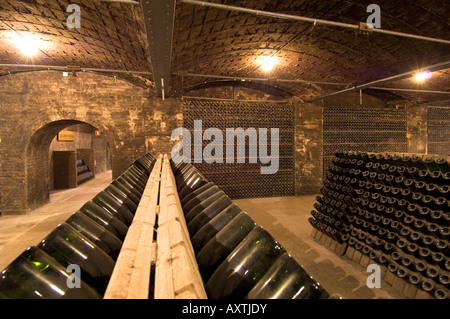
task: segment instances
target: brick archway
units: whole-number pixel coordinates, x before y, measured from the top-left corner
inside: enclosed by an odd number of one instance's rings
[[[49,175],[49,150],[51,142],[58,132],[70,126],[78,124],[87,124],[98,129],[99,128],[98,124],[93,123],[89,123],[85,121],[65,119],[67,120],[59,120],[47,123],[36,130],[32,135],[28,142],[26,150],[26,161],[25,165],[26,175],[26,189],[25,187],[26,195],[27,211],[46,203],[49,199],[50,184]],[[111,139],[109,132],[104,132],[109,145],[113,145]]]

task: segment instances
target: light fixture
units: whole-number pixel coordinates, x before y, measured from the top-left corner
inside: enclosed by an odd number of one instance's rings
[[[21,52],[24,55],[28,57],[32,57],[38,53],[39,49],[40,40],[34,38],[30,36],[16,36],[13,40],[13,41],[16,46]]]
[[[429,70],[425,70],[427,71],[420,72],[415,75],[414,78],[417,82],[422,82],[426,80],[427,79],[431,78],[432,74],[433,73]]]
[[[276,57],[272,56],[261,56],[260,58],[261,68],[266,72],[267,72],[271,71],[277,62],[278,62]]]

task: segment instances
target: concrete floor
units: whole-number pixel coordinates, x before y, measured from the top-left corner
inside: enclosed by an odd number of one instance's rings
[[[48,234],[61,223],[65,221],[73,212],[77,210],[101,191],[112,181],[112,171],[96,174],[95,178],[84,183],[73,189],[51,191],[50,196],[50,202],[35,210],[23,215],[2,215],[0,218],[0,271],[2,270],[21,253],[29,247],[37,244]]]
[[[338,255],[327,247],[317,241],[311,236],[312,228],[308,221],[316,196],[309,196],[285,197],[245,199],[233,200],[237,205],[254,219],[256,223],[265,228],[318,282],[332,294],[338,294],[346,299],[405,299],[402,295],[391,286],[381,281],[381,288],[368,288],[366,284],[367,277],[372,273],[367,273],[365,268],[346,257]]]
[[[307,220],[315,200],[315,196],[302,196],[298,197],[287,197],[242,199],[234,201],[254,219],[256,223],[267,229],[300,264],[332,294],[338,294],[347,299],[404,298],[390,286],[382,283],[381,288],[370,289],[366,285],[367,276],[366,269],[344,256],[338,256],[328,248],[311,237],[312,228]],[[0,217],[0,271],[4,268],[22,252],[27,248],[38,243],[59,224],[67,219],[70,215],[107,186],[111,181],[111,171],[95,175],[95,179],[89,181],[74,189],[59,191],[53,191],[50,195],[50,202],[26,215],[9,215]]]

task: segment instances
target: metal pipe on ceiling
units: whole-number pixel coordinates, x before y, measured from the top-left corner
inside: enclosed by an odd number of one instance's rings
[[[368,89],[375,86],[379,84],[383,84],[392,82],[408,78],[414,75],[419,70],[414,70],[416,71],[411,71],[377,80],[350,88],[328,94],[317,97],[306,101],[307,102],[311,102],[334,96],[359,90],[364,89]],[[421,70],[425,70],[436,71],[450,67],[450,61],[440,63],[436,64],[427,66],[420,69]]]
[[[367,24],[357,25],[325,20],[287,14],[278,13],[254,9],[246,8],[235,6],[215,3],[195,0],[178,0],[179,2],[188,4],[211,7],[213,8],[246,13],[275,18],[291,20],[312,23],[315,25],[319,24],[323,25],[332,26],[355,30],[360,30],[362,26]],[[377,28],[364,28],[364,32],[371,32],[416,39],[441,43],[446,44],[450,44],[450,40],[428,37],[405,33]]]
[[[90,72],[90,71],[94,72],[117,73],[139,74],[140,75],[153,75],[151,72],[143,71],[116,70],[112,69],[87,68],[75,66],[61,66],[43,65],[39,65],[17,64],[0,64],[0,67],[6,67],[29,68],[34,68],[51,70],[60,71],[66,71],[68,72],[73,71]]]
[[[450,105],[450,100],[443,100],[441,101],[429,102],[414,104],[414,106],[426,106],[431,107],[442,108],[449,109],[450,107],[447,105]],[[440,106],[441,104],[445,106]]]
[[[446,94],[450,95],[450,91],[440,91],[430,90],[410,89],[398,88],[378,87],[370,87],[367,89],[376,90],[381,90],[390,91],[397,92],[395,91],[401,92],[405,92],[422,93],[441,94]]]
[[[140,5],[140,2],[131,0],[96,0],[99,2],[103,2],[120,3],[131,4]]]
[[[267,104],[274,103],[287,103],[290,101],[286,100],[243,100],[239,99],[221,98],[202,97],[200,96],[184,96],[183,94],[182,99],[184,100],[186,99],[191,100],[189,99],[196,100],[194,99],[202,100],[221,101],[239,102],[256,103],[269,103]]]
[[[293,83],[318,84],[324,85],[343,86],[352,86],[352,83],[327,82],[302,80],[277,79],[275,78],[263,78],[241,77],[237,76],[237,77],[230,76],[208,75],[203,74],[185,73],[173,73],[173,75],[178,75],[196,77],[210,78],[219,79],[229,79],[237,81],[249,81],[268,82],[272,81],[276,82]]]

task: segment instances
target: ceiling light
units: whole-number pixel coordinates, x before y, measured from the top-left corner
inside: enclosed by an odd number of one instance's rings
[[[277,62],[277,58],[273,56],[261,56],[260,59],[261,66],[264,71],[267,72],[271,71]]]
[[[422,82],[426,80],[427,79],[431,78],[432,74],[432,72],[428,70],[422,72],[420,72],[415,75],[414,78],[417,82]]]
[[[13,40],[16,46],[22,53],[24,55],[28,57],[31,57],[37,54],[39,50],[39,45],[40,41],[36,39],[29,37],[22,36],[18,36],[13,39]]]

